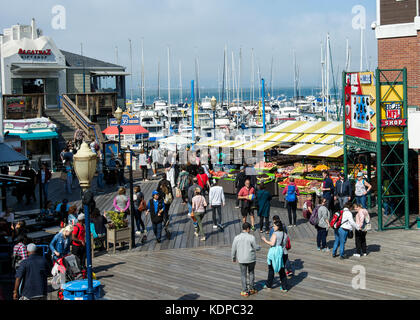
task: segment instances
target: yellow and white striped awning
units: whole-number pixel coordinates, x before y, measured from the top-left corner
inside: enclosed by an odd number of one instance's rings
[[[237,150],[246,150],[261,151],[265,151],[274,147],[280,144],[280,142],[260,141],[255,140],[246,143],[240,146],[235,148]]]
[[[342,147],[337,146],[333,145],[315,144],[297,144],[281,152],[282,154],[291,155],[304,156],[323,157],[336,158],[341,156],[344,152]]]
[[[293,142],[298,143],[312,143],[316,141],[322,137],[323,137],[323,134],[304,134],[302,135],[293,141]]]
[[[218,141],[212,140],[208,140],[206,141],[201,142],[195,145],[200,146],[210,146],[214,143],[220,142]]]
[[[257,141],[276,142],[291,142],[300,137],[301,135],[302,134],[292,133],[269,133],[259,137],[256,139]]]
[[[231,140],[220,140],[222,141],[217,141],[211,144],[210,146],[213,147],[230,148],[234,148],[244,144],[246,142],[241,141]]]
[[[327,121],[295,121],[289,120],[274,128],[269,131],[272,133],[276,133],[280,132],[287,133],[324,134],[343,134],[343,122]]]
[[[316,141],[316,143],[327,144],[342,144],[343,142],[343,135],[336,135],[328,134],[330,135],[326,135]]]

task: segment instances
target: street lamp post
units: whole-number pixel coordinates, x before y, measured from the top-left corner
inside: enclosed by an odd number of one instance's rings
[[[216,140],[216,121],[215,123],[216,115],[215,117],[216,109],[217,101],[215,97],[213,96],[211,99],[211,105],[213,113],[213,128],[214,130],[213,139]]]
[[[118,106],[117,110],[115,111],[114,116],[117,121],[118,135],[118,157],[121,151],[121,134],[122,130],[121,125],[122,113],[123,113],[122,109]]]
[[[93,288],[92,267],[91,237],[90,226],[90,220],[89,203],[92,197],[92,193],[89,191],[94,174],[95,174],[97,161],[97,155],[93,153],[86,142],[83,142],[80,148],[74,156],[74,169],[78,178],[80,186],[84,193],[83,200],[85,219],[86,239],[85,237],[86,249],[87,271],[88,285],[87,294],[89,300],[94,300]]]

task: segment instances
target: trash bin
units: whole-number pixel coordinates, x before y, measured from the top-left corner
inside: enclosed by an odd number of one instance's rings
[[[87,290],[88,288],[88,280],[76,280],[69,282],[65,283],[62,287],[63,291],[63,300],[88,300]],[[97,280],[93,280],[93,284],[94,298],[99,300],[100,296],[100,282]]]
[[[417,220],[417,228],[420,229],[420,217],[417,217],[416,222]]]

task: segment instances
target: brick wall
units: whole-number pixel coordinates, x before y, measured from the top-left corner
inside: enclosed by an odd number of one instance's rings
[[[67,70],[67,93],[83,93],[83,70]],[[90,93],[90,73],[89,71],[85,71],[85,87],[86,93]]]
[[[394,69],[406,67],[407,69],[408,95],[408,105],[413,106],[413,105],[420,106],[420,33],[418,33],[417,37],[407,37],[383,39],[378,39],[378,65],[379,69]],[[416,86],[419,88],[411,88]]]

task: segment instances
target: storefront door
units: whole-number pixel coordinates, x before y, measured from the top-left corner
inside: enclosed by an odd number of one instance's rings
[[[47,78],[46,81],[46,88],[45,93],[47,94],[46,99],[47,108],[57,108],[58,106],[58,98],[59,92],[58,83],[58,79],[56,78]]]

